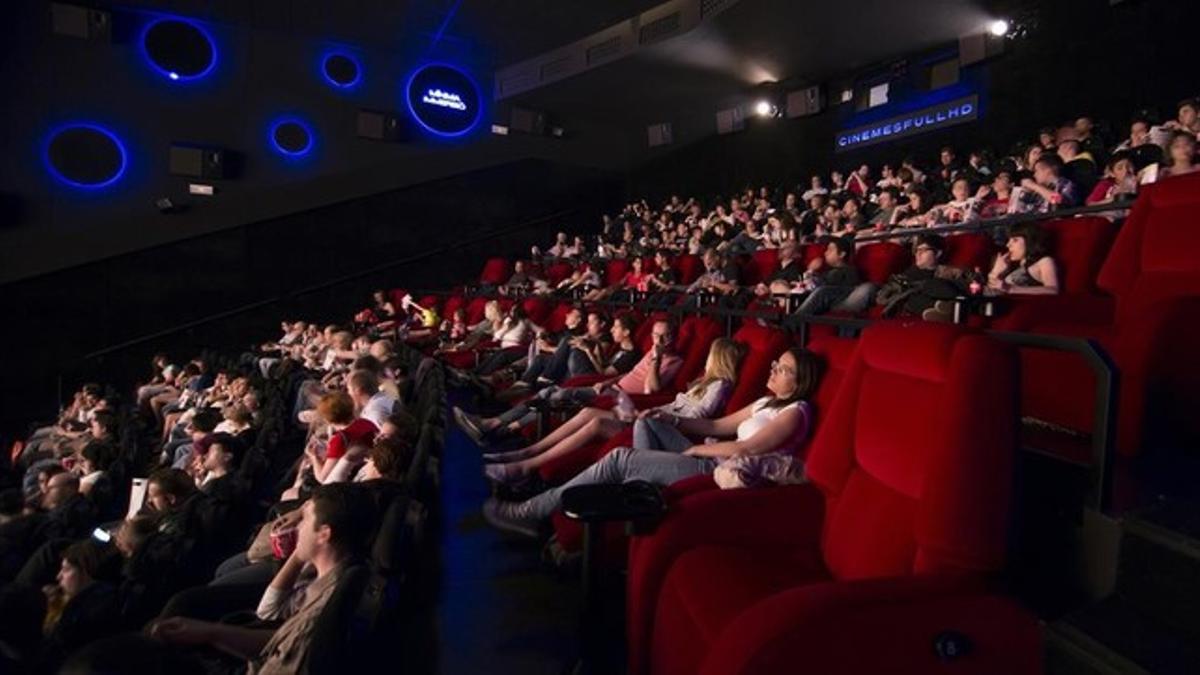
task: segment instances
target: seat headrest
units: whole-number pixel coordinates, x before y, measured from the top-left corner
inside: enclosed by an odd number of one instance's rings
[[[865,364],[871,368],[915,378],[938,382],[945,381],[954,343],[966,330],[957,326],[919,321],[879,322],[863,331],[860,348]]]

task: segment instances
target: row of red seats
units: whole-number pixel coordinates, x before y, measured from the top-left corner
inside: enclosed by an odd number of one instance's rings
[[[1009,298],[1005,313],[989,321],[976,316],[971,323],[984,327],[1097,340],[1113,359],[1121,376],[1117,426],[1117,448],[1123,455],[1137,454],[1145,435],[1147,407],[1160,398],[1167,406],[1186,400],[1200,368],[1189,347],[1200,335],[1193,305],[1200,290],[1200,176],[1187,175],[1146,187],[1120,232],[1110,220],[1094,217],[1051,220],[1044,223],[1058,267],[1062,293],[1057,296]],[[1094,376],[1082,358],[1057,351],[1023,348],[1022,414],[1086,434],[1094,430]],[[855,258],[865,278],[877,284],[912,263],[908,248],[897,243],[883,242],[859,247]],[[996,249],[987,233],[948,236],[947,264],[987,270]],[[743,282],[752,283],[767,276],[778,264],[775,250],[764,250],[742,259]],[[696,256],[679,256],[672,262],[685,281],[700,270]],[[508,262],[493,258],[484,268],[493,281],[507,274]],[[803,254],[805,262],[820,254],[820,245],[807,245]],[[609,261],[611,277],[618,278],[625,261]],[[1172,410],[1172,419],[1196,420],[1184,410]],[[1187,433],[1200,432],[1200,422],[1193,422]]]
[[[652,534],[634,538],[630,549],[627,612],[630,672],[661,675],[691,673],[888,672],[1040,673],[1040,635],[1035,619],[988,586],[1004,563],[1016,439],[1016,358],[1012,350],[991,338],[949,326],[888,321],[867,330],[848,357],[844,344],[827,353],[831,368],[817,398],[819,422],[805,461],[809,484],[740,490],[704,489],[699,479],[670,488],[676,494],[667,517]],[[760,348],[779,343],[766,328],[761,336],[749,336]]]

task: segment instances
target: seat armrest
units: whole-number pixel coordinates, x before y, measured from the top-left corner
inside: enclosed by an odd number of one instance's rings
[[[860,672],[919,673],[947,672],[1034,675],[1042,672],[1041,629],[1035,617],[1009,599],[990,592],[978,578],[943,576],[921,576],[818,583],[794,588],[759,601],[725,626],[708,648],[701,674],[724,675],[793,671],[800,663],[806,672]]]
[[[992,320],[989,325],[997,330],[1038,332],[1038,325],[1048,323],[1060,324],[1067,323],[1094,325],[1108,325],[1113,322],[1115,315],[1115,300],[1110,296],[1091,294],[1064,294],[1049,296],[1007,296],[1006,300],[1012,303],[1008,311]]]

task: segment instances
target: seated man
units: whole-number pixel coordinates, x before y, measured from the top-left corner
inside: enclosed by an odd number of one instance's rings
[[[652,327],[653,346],[628,373],[608,378],[590,387],[576,387],[570,388],[550,387],[539,392],[536,398],[547,401],[587,405],[614,386],[620,392],[627,394],[646,394],[655,393],[672,380],[682,364],[682,358],[673,351],[675,327],[666,320],[658,320]],[[536,413],[528,404],[520,404],[497,417],[483,418],[467,413],[456,406],[452,409],[456,423],[478,443],[483,442],[485,436],[501,431],[514,432],[536,420]],[[538,444],[548,447],[575,430],[588,419],[568,421]]]
[[[815,259],[802,279],[792,289],[793,294],[808,291],[807,297],[796,312],[801,315],[819,315],[834,309],[856,313],[864,310],[870,298],[852,297],[852,293],[859,284],[859,273],[851,263],[854,246],[853,238],[839,237],[829,239],[822,259]]]
[[[800,263],[797,259],[796,244],[794,240],[785,240],[778,249],[778,257],[779,267],[770,276],[755,287],[754,294],[760,298],[771,293],[787,293],[792,283],[798,282],[804,271]]]
[[[688,294],[693,296],[703,293],[707,293],[722,296],[733,294],[738,290],[738,269],[736,263],[731,260],[727,261],[712,247],[704,251],[702,258],[705,270],[686,290]],[[688,300],[693,305],[698,304],[698,299],[694,296]]]
[[[300,562],[311,563],[316,570],[316,579],[306,590],[301,604],[291,617],[276,629],[258,629],[172,617],[155,622],[150,629],[150,634],[172,645],[209,647],[245,660],[249,674],[297,672],[308,664],[312,634],[317,621],[339,583],[366,548],[372,522],[365,494],[352,485],[338,484],[319,487],[303,507],[293,556]]]
[[[1010,202],[1010,214],[1035,212],[1044,213],[1060,208],[1068,208],[1079,204],[1081,198],[1077,186],[1062,175],[1064,166],[1062,160],[1056,155],[1046,154],[1037,160],[1034,166],[1034,177],[1023,179]]]
[[[884,316],[889,317],[898,315],[921,316],[927,320],[942,320],[952,318],[952,307],[939,305],[939,301],[950,300],[964,293],[963,272],[960,268],[939,264],[946,248],[942,236],[930,233],[923,233],[917,237],[913,251],[914,264],[902,273],[894,274],[879,290],[875,297],[877,304],[884,306]],[[866,292],[859,289],[874,289],[870,283],[864,283],[855,289],[855,293]],[[951,317],[945,317],[948,310]]]
[[[567,372],[569,355],[573,347],[574,338],[584,335],[583,312],[574,306],[564,317],[565,325],[563,330],[553,333],[541,330],[531,344],[527,367],[518,380],[512,384],[512,388],[522,392],[542,381],[548,384],[560,381]],[[594,336],[599,335],[593,331],[590,316],[587,331]]]

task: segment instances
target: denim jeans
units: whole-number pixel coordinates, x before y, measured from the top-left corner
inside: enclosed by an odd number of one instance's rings
[[[695,444],[677,429],[675,425],[656,419],[641,418],[635,421],[633,429],[633,447],[642,450],[659,450],[677,453],[681,453]]]
[[[570,481],[530,499],[524,503],[530,516],[540,519],[548,518],[560,507],[562,493],[571,487],[593,484],[616,484],[638,480],[642,480],[659,485],[667,485],[688,477],[712,473],[719,462],[713,458],[688,456],[674,452],[651,450],[636,450],[626,446],[614,450]]]

